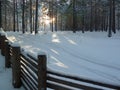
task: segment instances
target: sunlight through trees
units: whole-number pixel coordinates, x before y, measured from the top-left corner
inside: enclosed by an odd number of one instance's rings
[[[44,30],[51,31],[59,31],[57,30],[63,31],[67,30],[75,32],[78,31],[82,31],[83,33],[86,31],[104,31],[108,32],[108,37],[112,37],[112,33],[116,33],[117,30],[120,30],[120,0],[0,0],[0,27],[2,28],[6,31],[22,31],[23,33],[28,32],[34,33],[36,34],[40,31],[46,31]]]

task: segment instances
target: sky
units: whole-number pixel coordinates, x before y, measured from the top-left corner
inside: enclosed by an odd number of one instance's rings
[[[116,85],[120,85],[120,54],[119,56],[120,48],[120,32],[117,32],[117,34],[112,34],[114,35],[110,38],[107,37],[107,32],[85,32],[85,34],[83,34],[80,32],[78,32],[75,34],[69,31],[65,32],[49,32],[49,31],[45,33],[43,32],[38,32],[40,33],[36,35],[27,33],[25,34],[20,33],[22,32],[7,32],[6,35],[11,42],[17,44],[19,44],[23,51],[27,53],[32,54],[35,58],[40,52],[44,52],[47,56],[47,68],[55,71],[60,72],[67,74],[85,78],[98,81]],[[2,68],[0,69],[2,73],[0,73],[1,76],[4,75],[3,80],[5,80],[10,86],[11,81],[11,77],[8,74],[12,73],[10,69],[5,69],[2,63],[4,62],[2,62],[0,66]],[[8,77],[9,79],[5,78]],[[0,87],[4,85],[1,85]],[[3,90],[8,90],[6,89],[5,89]],[[21,89],[19,90],[24,90],[22,89]]]

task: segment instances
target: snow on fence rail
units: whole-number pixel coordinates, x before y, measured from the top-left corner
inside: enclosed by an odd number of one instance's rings
[[[28,54],[24,52],[22,52],[19,46],[11,45],[5,36],[0,34],[0,47],[2,55],[6,56],[5,57],[5,67],[9,68],[11,65],[12,69],[12,76],[13,80],[12,81],[13,85],[15,88],[19,88],[22,84],[24,86],[26,90],[45,90],[48,88],[49,88],[57,90],[76,90],[80,89],[89,90],[93,90],[110,89],[115,89],[120,90],[120,86],[112,85],[95,81],[82,78],[69,75],[68,75],[61,73],[57,72],[47,69],[46,60],[46,55],[38,55],[37,59]]]
[[[13,86],[15,87],[19,87],[21,86],[21,82],[22,82],[24,87],[25,87],[26,90],[45,90],[46,86],[46,56],[44,55],[38,55],[38,58],[36,59],[31,58],[32,56],[31,57],[25,53],[23,52],[21,52],[20,47],[16,46],[15,47],[14,45],[10,47],[11,53],[11,61],[13,73]]]
[[[56,90],[56,89],[58,90],[59,87],[59,90],[76,90],[80,89],[87,90],[106,90],[113,89],[120,90],[120,86],[117,86],[104,83],[96,81],[83,78],[78,77],[76,76],[68,75],[66,74],[53,71],[49,70],[51,71],[47,71],[47,86]]]
[[[30,89],[27,90],[45,90],[46,86],[46,56],[44,55],[38,55],[38,59],[30,58],[33,56],[25,55],[25,53],[24,53],[20,55],[21,69],[21,74],[23,75],[21,75],[24,82],[28,85]],[[27,88],[26,85],[25,87]]]

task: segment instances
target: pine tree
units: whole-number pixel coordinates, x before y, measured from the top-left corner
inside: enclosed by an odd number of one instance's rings
[[[15,5],[16,1],[17,0],[13,0],[14,9],[13,12],[13,30],[15,33],[16,29],[15,31],[16,27],[16,20],[15,18],[16,14],[15,16],[16,8],[16,3]]]
[[[25,0],[22,0],[22,32],[25,33]]]
[[[32,0],[30,0],[30,21],[29,19],[30,23],[30,32],[32,33],[33,32],[32,27],[33,29],[32,24]]]
[[[109,1],[110,3],[109,7],[110,5],[109,9],[110,7],[109,18],[109,28],[108,37],[111,37],[112,35],[112,0]]]
[[[37,27],[38,23],[38,0],[36,0],[36,8],[35,21],[35,34],[39,33],[38,32],[37,28],[38,26]]]

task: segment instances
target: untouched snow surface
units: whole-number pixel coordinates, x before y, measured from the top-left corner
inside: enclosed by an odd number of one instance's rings
[[[90,79],[102,82],[110,83],[116,85],[120,85],[120,32],[116,32],[118,33],[112,36],[114,37],[109,38],[107,37],[107,33],[105,32],[87,32],[84,34],[83,34],[79,32],[75,33],[75,34],[71,32],[48,32],[45,34],[42,32],[36,35],[25,33],[27,34],[23,34],[18,32],[7,32],[7,36],[11,42],[16,43],[18,43],[25,52],[28,52],[35,56],[41,52],[41,51],[46,53],[47,57],[47,67],[58,72],[62,72],[68,74],[81,77]]]

